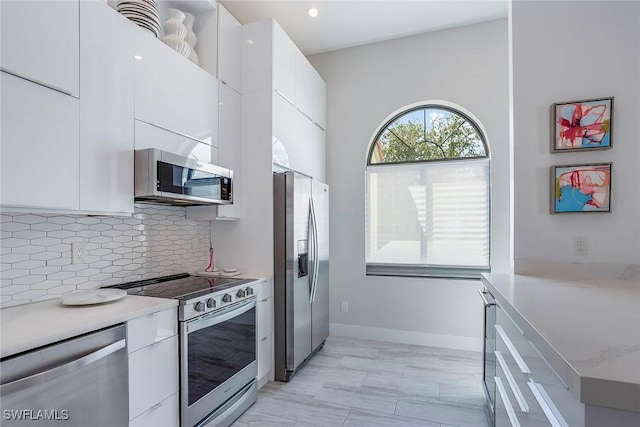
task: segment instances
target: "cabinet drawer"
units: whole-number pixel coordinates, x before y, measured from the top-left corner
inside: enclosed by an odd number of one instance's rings
[[[179,406],[178,393],[175,393],[170,397],[155,405],[150,409],[137,417],[129,423],[129,427],[179,427]]]
[[[130,353],[173,336],[177,334],[177,316],[176,309],[173,308],[130,320],[127,324],[127,329],[128,351]]]
[[[129,354],[129,420],[135,418],[165,399],[178,392],[178,338],[174,336]]]

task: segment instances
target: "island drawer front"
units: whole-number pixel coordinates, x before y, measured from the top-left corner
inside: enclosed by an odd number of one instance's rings
[[[543,419],[547,426],[552,425],[547,421],[540,405],[534,395],[528,383],[533,381],[541,386],[568,425],[572,427],[584,427],[584,406],[550,366],[526,335],[502,309],[497,309],[496,324],[500,326],[530,371],[530,374],[523,374],[518,364],[505,343],[499,335],[496,341],[496,350],[501,353],[508,369],[514,377],[517,386],[524,397],[529,407],[529,414],[522,414],[516,403],[515,396],[510,395],[520,419],[522,417],[532,424],[524,423],[521,419],[521,426],[537,426],[539,421]],[[508,394],[512,391],[507,388]]]

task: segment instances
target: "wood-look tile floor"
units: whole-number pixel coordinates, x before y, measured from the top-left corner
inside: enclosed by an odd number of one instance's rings
[[[260,391],[258,401],[234,423],[233,427],[319,426],[404,427],[422,426],[439,427],[488,427],[484,409],[485,399],[481,385],[482,369],[482,353],[439,348],[330,337],[323,348],[287,383],[269,382]]]

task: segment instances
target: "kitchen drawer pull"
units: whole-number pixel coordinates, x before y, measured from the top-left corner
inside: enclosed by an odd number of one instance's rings
[[[156,404],[149,409],[152,411],[157,410],[159,408],[163,406],[163,402],[160,402]]]
[[[506,391],[502,382],[499,377],[494,377],[495,382],[497,391],[503,403],[512,427],[520,427],[519,421],[518,421],[514,410],[506,394]]]
[[[39,85],[44,87],[72,97],[79,98],[70,92],[66,90],[57,87],[34,79],[26,75],[13,71],[3,66],[0,67],[0,71],[2,71],[17,77]]]
[[[279,90],[276,89],[275,92],[281,97],[288,103],[292,106],[295,107],[295,103],[292,101]]]
[[[514,378],[507,366],[503,356],[500,351],[494,351],[494,353],[502,371],[504,372],[505,376],[521,410],[524,413],[528,413],[529,409],[525,399],[523,395],[518,387]]]
[[[540,406],[552,427],[569,427],[569,426],[553,403],[541,384],[536,383],[530,380],[527,384],[531,390],[537,402]]]
[[[264,337],[259,341],[263,342],[266,341],[268,337]]]
[[[485,292],[481,291],[483,290],[478,289],[478,292],[486,307],[496,305],[496,303],[495,302],[489,303],[485,296]]]
[[[529,368],[515,348],[515,347],[504,331],[501,326],[495,324],[495,328],[498,333],[510,352],[519,368],[523,374],[528,375],[532,374]]]

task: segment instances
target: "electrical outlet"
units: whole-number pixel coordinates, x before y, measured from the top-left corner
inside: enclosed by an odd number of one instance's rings
[[[349,309],[348,305],[348,301],[341,301],[341,312],[346,313],[347,313]]]
[[[574,255],[578,255],[580,256],[587,255],[588,253],[588,249],[587,238],[585,237],[575,237],[574,240],[573,245],[573,249]]]
[[[192,237],[191,242],[191,252],[193,253],[197,253],[200,246],[198,237]]]
[[[85,243],[83,242],[74,242],[76,243],[72,243],[71,247],[72,251],[72,264],[81,264],[85,262]]]

